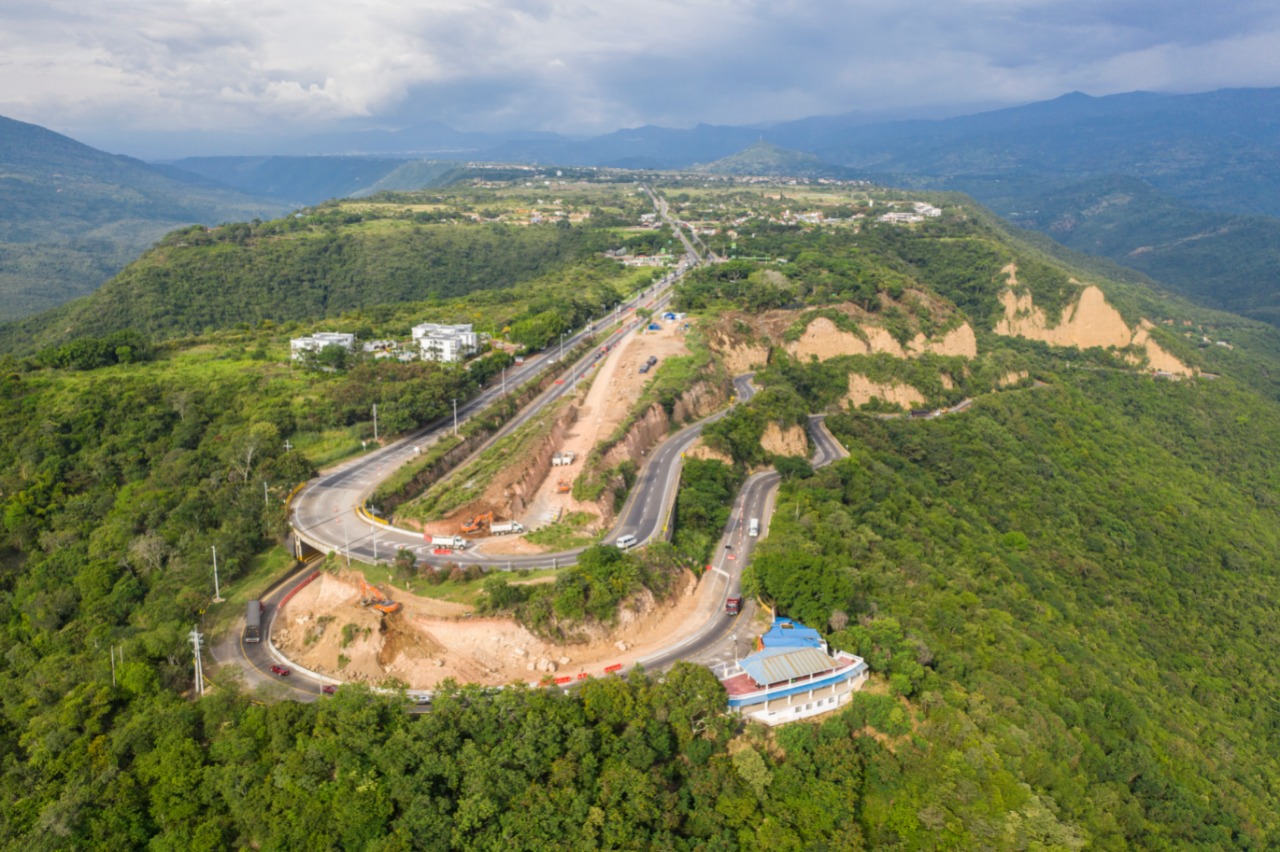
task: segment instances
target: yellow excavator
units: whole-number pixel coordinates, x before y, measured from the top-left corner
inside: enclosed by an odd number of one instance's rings
[[[484,526],[491,525],[494,519],[493,512],[488,512],[477,515],[469,522],[463,524],[461,529],[464,534],[472,534],[477,532]]]
[[[366,606],[371,606],[375,609],[385,614],[395,613],[401,609],[401,604],[388,598],[376,587],[369,583],[361,576],[361,605]]]

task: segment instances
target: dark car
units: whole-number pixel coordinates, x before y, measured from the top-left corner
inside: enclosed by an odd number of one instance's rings
[[[270,669],[272,673],[281,676],[289,676],[291,673],[290,669],[281,665],[272,665]]]
[[[325,694],[331,695],[336,693],[338,689],[337,685],[330,684],[326,684],[322,686],[322,693]]]

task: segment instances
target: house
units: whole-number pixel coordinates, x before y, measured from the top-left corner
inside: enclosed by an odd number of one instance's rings
[[[479,347],[479,337],[473,330],[472,324],[464,324],[452,325],[436,323],[423,323],[412,327],[413,340],[418,345],[422,359],[450,363],[459,362],[478,351]]]
[[[868,667],[863,659],[843,651],[831,652],[817,631],[785,618],[776,618],[772,626],[760,638],[756,652],[732,664],[724,664],[713,670],[728,693],[730,710],[771,726],[806,718],[833,710],[848,703],[851,695],[862,687],[868,677]]]
[[[318,352],[330,346],[339,346],[348,351],[354,351],[355,343],[355,335],[348,333],[324,332],[316,332],[309,336],[290,340],[291,359],[296,360],[301,360],[307,352]]]

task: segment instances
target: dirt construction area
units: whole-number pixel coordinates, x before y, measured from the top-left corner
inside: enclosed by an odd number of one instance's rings
[[[527,509],[519,519],[527,529],[536,529],[572,512],[585,512],[597,517],[600,509],[594,504],[575,501],[570,494],[556,492],[561,480],[572,481],[579,473],[586,455],[602,440],[610,436],[625,418],[640,395],[645,383],[652,378],[664,359],[689,353],[685,341],[684,321],[655,320],[661,330],[635,331],[627,334],[608,356],[597,362],[596,373],[587,392],[576,402],[578,414],[558,450],[577,454],[572,465],[551,468],[549,474],[528,500]],[[518,537],[508,536],[477,542],[475,552],[491,555],[533,553],[542,550]],[[484,499],[495,502],[501,498],[501,483],[496,482]],[[646,374],[639,371],[651,356],[658,361]]]
[[[577,644],[557,645],[539,639],[509,618],[472,617],[468,607],[396,591],[394,596],[402,609],[389,615],[361,605],[358,574],[324,574],[298,591],[278,615],[272,641],[298,666],[343,680],[375,683],[394,676],[413,688],[430,689],[450,677],[464,683],[499,685],[522,681],[536,684],[545,677],[603,676],[616,666],[629,670],[637,661],[696,631],[719,606],[720,579],[710,572],[700,584],[688,573],[670,599],[658,605],[646,593],[621,608],[616,628]]]

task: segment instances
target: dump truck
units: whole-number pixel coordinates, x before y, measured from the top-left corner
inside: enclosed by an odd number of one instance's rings
[[[524,532],[526,530],[520,522],[514,521],[490,524],[490,535],[501,535]]]
[[[441,547],[447,547],[457,549],[461,549],[467,547],[468,541],[461,536],[457,535],[426,535],[425,538],[430,545]]]
[[[558,452],[552,455],[552,466],[572,465],[576,457],[576,453],[570,451],[568,452]]]

